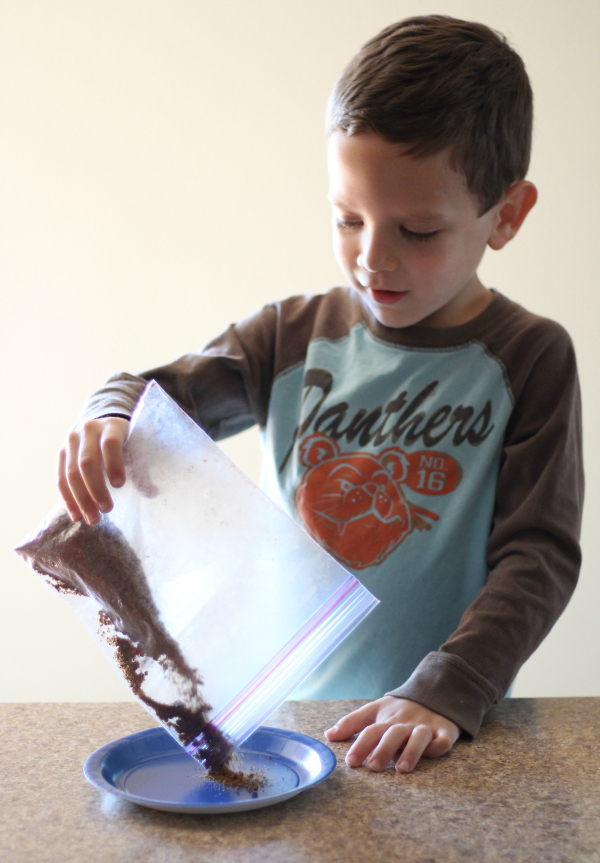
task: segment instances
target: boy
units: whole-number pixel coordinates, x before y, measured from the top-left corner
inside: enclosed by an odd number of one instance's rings
[[[365,45],[347,67],[334,89],[328,112],[330,198],[334,210],[334,252],[351,287],[277,302],[231,328],[200,352],[138,376],[116,375],[90,401],[59,457],[59,487],[71,517],[95,523],[112,505],[101,467],[114,487],[125,483],[122,449],[130,415],[147,381],[154,378],[216,440],[258,423],[265,433],[267,491],[381,600],[380,605],[300,687],[297,697],[375,699],[325,732],[331,741],[359,735],[347,753],[347,764],[380,770],[400,751],[396,770],[410,773],[422,755],[435,757],[449,751],[461,732],[474,737],[488,708],[502,699],[521,665],[536,648],[564,608],[576,583],[580,561],[578,540],[583,491],[579,394],[574,355],[568,335],[557,324],[533,315],[480,282],[476,272],[486,246],[499,250],[512,239],[536,201],[536,189],[526,178],[531,140],[532,94],[523,63],[503,38],[483,25],[430,15],[393,24]]]

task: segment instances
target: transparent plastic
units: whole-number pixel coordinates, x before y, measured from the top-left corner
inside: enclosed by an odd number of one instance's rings
[[[125,447],[127,481],[122,488],[112,490],[114,509],[96,526],[72,525],[65,514],[52,514],[42,531],[16,550],[70,604],[141,702],[197,760],[213,767],[231,747],[239,746],[377,604],[376,598],[271,501],[165,393],[155,382],[150,382],[135,412]],[[135,569],[134,592],[127,599],[124,576],[116,573],[123,558]],[[177,705],[177,722],[164,705]],[[82,538],[93,551],[83,552]]]

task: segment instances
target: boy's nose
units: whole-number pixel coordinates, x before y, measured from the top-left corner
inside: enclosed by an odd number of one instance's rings
[[[384,272],[391,272],[395,270],[397,266],[397,261],[394,250],[389,242],[382,237],[375,234],[372,234],[364,238],[362,248],[357,260],[358,266],[371,273]]]

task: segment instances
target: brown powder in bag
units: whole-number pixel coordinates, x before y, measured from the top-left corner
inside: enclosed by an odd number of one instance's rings
[[[202,734],[202,744],[193,755],[210,769],[218,767],[232,750],[231,742],[207,719],[211,707],[203,699],[200,690],[202,681],[197,672],[188,665],[178,645],[163,625],[151,594],[141,562],[119,529],[109,520],[103,518],[99,524],[90,527],[84,521],[73,523],[67,513],[62,513],[33,540],[15,550],[59,592],[91,596],[101,605],[99,627],[107,630],[102,634],[115,650],[116,661],[133,694],[149,707],[164,724],[173,729],[182,745],[186,746]],[[147,658],[157,661],[166,673],[178,678],[185,693],[186,703],[162,704],[145,695],[143,685],[146,675],[139,662]]]

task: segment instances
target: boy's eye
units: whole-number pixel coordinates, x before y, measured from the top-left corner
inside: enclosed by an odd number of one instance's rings
[[[411,231],[403,226],[400,226],[400,232],[403,237],[409,240],[417,242],[427,242],[433,239],[440,231],[434,231],[425,233],[415,232]]]
[[[362,227],[362,221],[358,220],[352,220],[336,219],[336,225],[339,229],[344,230],[351,230],[356,229]]]

